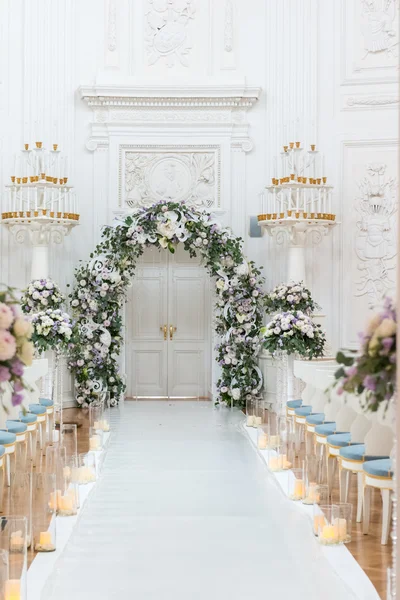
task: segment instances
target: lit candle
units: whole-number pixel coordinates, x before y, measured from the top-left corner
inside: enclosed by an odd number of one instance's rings
[[[262,417],[259,416],[255,416],[254,419],[254,426],[257,426],[262,424]]]
[[[109,432],[110,430],[110,425],[107,420],[104,420],[103,423],[103,431],[105,432]]]
[[[304,481],[301,479],[295,479],[294,486],[294,498],[297,499],[302,499],[304,496],[304,490],[305,486],[304,485]]]
[[[287,469],[291,468],[292,464],[287,459],[287,455],[283,454],[282,457],[282,465],[284,469]]]
[[[69,514],[73,512],[74,507],[73,503],[73,499],[70,494],[66,494],[62,496],[61,496],[58,509],[60,514]]]
[[[22,531],[16,531],[11,533],[10,540],[10,551],[13,552],[21,552],[24,548],[24,539],[22,535]]]
[[[21,600],[21,585],[20,580],[9,579],[5,581],[4,592],[4,600]]]
[[[272,471],[276,471],[280,469],[280,464],[279,457],[271,457],[269,460],[268,465],[270,470]]]
[[[52,492],[50,495],[50,499],[48,505],[51,510],[57,510],[60,498],[61,498],[61,490],[57,490],[56,492]]]
[[[331,544],[337,543],[338,541],[338,530],[335,526],[331,525],[324,525],[320,534],[320,539],[322,543]]]
[[[323,514],[319,514],[314,516],[313,525],[313,530],[315,535],[318,535],[320,530],[322,530],[326,524],[326,520]]]
[[[71,477],[71,468],[69,466],[65,466],[63,469],[63,477],[67,479]]]
[[[100,421],[95,421],[93,426],[94,428],[94,429],[98,430],[102,429],[102,422]]]
[[[91,451],[95,451],[100,450],[101,446],[100,441],[100,436],[98,435],[93,435],[92,437],[91,435],[89,442],[89,446]]]
[[[337,518],[333,520],[333,525],[337,533],[337,538],[338,536],[339,541],[343,541],[346,539],[347,535],[347,523],[346,519],[342,518]]]
[[[272,435],[274,436],[270,436],[270,447],[278,446],[280,442],[280,436],[278,435]]]
[[[317,500],[317,490],[316,492],[317,485],[315,482],[311,482],[308,487],[307,497],[304,499],[304,503],[308,504],[312,504],[316,502]]]
[[[253,427],[254,425],[254,416],[252,415],[248,415],[247,417],[247,421],[246,425],[249,427]]]
[[[265,449],[267,448],[268,440],[268,436],[264,433],[258,436],[258,448],[261,449]]]

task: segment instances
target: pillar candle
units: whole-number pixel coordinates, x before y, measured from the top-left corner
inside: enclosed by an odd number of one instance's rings
[[[295,497],[300,499],[303,498],[304,494],[304,481],[301,479],[296,479],[294,483],[294,495]]]
[[[47,531],[45,532],[40,532],[39,540],[39,544],[42,546],[48,546],[52,545],[52,539],[51,532]]]
[[[252,415],[248,415],[247,418],[247,423],[246,423],[248,427],[253,427],[254,425],[254,416]]]
[[[346,519],[342,518],[337,518],[333,520],[333,525],[337,534],[339,541],[342,541],[346,539],[347,535],[347,523]]]
[[[257,444],[259,449],[266,449],[267,447],[268,442],[268,438],[266,434],[265,433],[258,435],[258,440]]]
[[[21,585],[20,580],[9,579],[5,581],[4,590],[4,600],[21,600]]]
[[[320,536],[321,540],[327,543],[334,543],[338,542],[338,530],[335,526],[331,525],[324,525],[320,534]]]
[[[325,518],[323,514],[319,514],[314,516],[313,525],[314,534],[318,536],[319,531],[323,529],[326,524],[326,522]]]
[[[262,424],[262,417],[259,416],[255,416],[254,419],[254,426],[257,426]]]

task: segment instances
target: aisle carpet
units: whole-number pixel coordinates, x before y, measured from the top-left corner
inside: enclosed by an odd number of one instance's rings
[[[240,412],[214,408],[209,402],[127,402],[113,413],[114,432],[101,479],[83,510],[79,521],[42,594],[42,600],[121,600],[258,600],[262,598],[286,600],[349,600],[354,597],[323,557],[306,518],[293,509],[293,505],[283,494],[241,429],[243,416]]]

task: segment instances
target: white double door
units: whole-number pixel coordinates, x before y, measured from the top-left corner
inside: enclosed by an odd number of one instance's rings
[[[159,251],[155,248],[150,248],[145,251],[138,263],[127,307],[126,332],[127,397],[208,397],[210,365],[210,311],[209,278],[206,272],[197,259],[191,259],[181,243],[176,249],[175,255],[166,250]]]

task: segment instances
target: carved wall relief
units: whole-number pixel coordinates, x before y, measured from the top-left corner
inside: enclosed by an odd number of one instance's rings
[[[372,163],[367,166],[367,175],[359,184],[360,195],[356,202],[356,209],[359,215],[357,226],[358,230],[356,240],[355,251],[359,260],[357,267],[361,274],[356,284],[356,296],[362,296],[367,295],[370,306],[376,306],[386,294],[393,293],[395,286],[395,274],[396,238],[396,223],[393,217],[397,209],[397,183],[395,179],[386,176],[387,165],[381,163]]]

